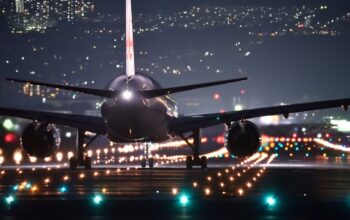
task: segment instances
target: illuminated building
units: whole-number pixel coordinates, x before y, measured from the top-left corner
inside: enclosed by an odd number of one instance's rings
[[[24,5],[24,0],[15,0],[16,8],[16,12],[19,13],[24,13],[25,10]]]
[[[41,32],[45,32],[46,29],[54,26],[59,22],[73,22],[80,18],[85,16],[86,12],[94,8],[90,1],[84,2],[84,0],[51,0],[53,1],[45,0],[26,0],[26,7],[24,7],[24,0],[15,0],[15,6],[12,2],[13,13],[14,9],[17,13],[9,16],[12,33],[24,33],[32,31]]]

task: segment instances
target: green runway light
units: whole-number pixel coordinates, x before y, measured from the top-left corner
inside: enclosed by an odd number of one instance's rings
[[[31,188],[32,185],[29,183],[27,183],[25,187],[27,189]]]
[[[99,205],[102,201],[102,197],[99,195],[95,195],[93,198],[93,202],[97,205]]]
[[[14,197],[10,195],[11,196],[6,197],[5,200],[8,205],[9,205],[14,202]]]
[[[63,185],[60,189],[60,193],[61,192],[63,193],[67,191],[67,188],[64,186]]]
[[[186,195],[182,195],[179,197],[179,201],[182,206],[187,206],[189,202],[189,197]]]
[[[277,202],[275,198],[272,196],[267,196],[265,200],[266,204],[271,207],[276,205],[276,201]]]

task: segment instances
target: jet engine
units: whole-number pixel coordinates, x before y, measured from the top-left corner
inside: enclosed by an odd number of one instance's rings
[[[256,152],[257,152],[261,144],[261,135],[259,130],[257,126],[253,123],[249,121],[245,121],[243,122],[235,122],[230,125],[226,134],[225,141],[225,145],[228,150],[232,155],[240,157],[245,157],[250,156]]]
[[[23,150],[30,156],[41,158],[47,157],[53,155],[58,149],[60,145],[61,140],[59,132],[55,125],[46,123],[41,123],[33,122],[28,125],[23,131],[21,139],[21,145]]]

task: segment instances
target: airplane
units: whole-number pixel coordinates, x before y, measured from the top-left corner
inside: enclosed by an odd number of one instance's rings
[[[193,150],[193,155],[186,158],[186,168],[190,169],[194,166],[199,166],[203,169],[207,169],[207,160],[205,156],[200,157],[199,150],[201,135],[201,129],[222,124],[226,125],[225,145],[230,154],[240,157],[247,157],[257,152],[261,144],[261,136],[259,128],[248,119],[271,115],[283,115],[286,119],[292,113],[321,109],[340,107],[347,111],[350,104],[350,98],[269,107],[217,113],[182,116],[178,115],[176,103],[169,95],[180,92],[207,87],[247,80],[247,77],[176,87],[162,88],[158,82],[148,75],[135,71],[134,49],[131,0],[126,0],[126,72],[112,80],[106,89],[97,89],[56,84],[19,79],[7,78],[8,81],[42,86],[77,92],[101,97],[105,99],[101,107],[101,117],[28,110],[0,107],[0,114],[12,117],[19,117],[32,120],[24,129],[21,138],[21,147],[28,155],[40,158],[50,156],[58,150],[61,139],[56,125],[68,126],[77,129],[77,141],[75,157],[71,157],[69,163],[70,170],[80,167],[91,170],[91,159],[86,152],[89,145],[100,135],[105,135],[110,141],[118,143],[130,143],[141,142],[146,143],[146,152],[141,163],[141,167],[154,167],[154,160],[149,155],[149,142],[163,142],[178,137],[184,140]],[[97,134],[90,139],[85,133],[89,132]]]

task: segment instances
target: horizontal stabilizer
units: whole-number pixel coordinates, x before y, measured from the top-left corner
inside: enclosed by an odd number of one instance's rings
[[[93,95],[106,98],[114,98],[118,93],[118,91],[104,90],[88,88],[78,87],[63,85],[47,83],[28,80],[15,79],[11,78],[10,78],[5,79],[12,82],[24,83],[28,83],[30,84],[43,86],[48,87],[55,88],[72,91],[75,92],[85,93],[86,94]]]
[[[227,80],[212,82],[197,84],[183,86],[167,88],[151,90],[140,91],[144,96],[145,97],[149,98],[153,98],[157,97],[171,94],[196,89],[224,84],[230,83],[247,80],[249,78],[245,77],[240,78],[232,79]]]

